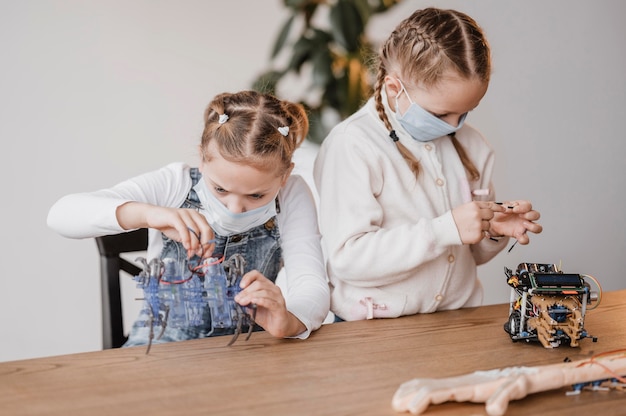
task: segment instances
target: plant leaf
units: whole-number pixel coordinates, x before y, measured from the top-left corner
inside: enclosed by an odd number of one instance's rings
[[[362,17],[358,9],[352,1],[346,0],[338,0],[336,4],[332,7],[330,11],[331,31],[336,42],[349,53],[356,52],[359,48],[361,36],[363,36],[364,26]]]
[[[305,7],[310,0],[284,0],[284,3],[286,7],[294,9],[299,9]]]
[[[289,17],[289,18],[283,26],[275,43],[273,49],[271,53],[271,59],[274,59],[278,54],[285,44],[291,29],[292,24],[295,19],[296,15],[295,14]]]
[[[307,61],[310,58],[313,47],[314,46],[310,39],[305,37],[301,37],[293,46],[293,53],[290,61],[288,66],[288,70],[292,70],[298,73],[303,63]]]
[[[325,88],[333,77],[332,66],[333,61],[330,52],[327,48],[319,48],[312,54],[312,63],[313,65],[312,70],[313,86]]]
[[[307,113],[309,120],[309,140],[315,143],[321,143],[324,139],[328,133],[328,129],[324,126],[321,115],[321,109],[317,108],[308,109]]]
[[[310,32],[311,34],[310,38],[312,42],[314,42],[316,47],[328,48],[328,44],[334,40],[331,34],[323,30],[316,28],[311,28]]]

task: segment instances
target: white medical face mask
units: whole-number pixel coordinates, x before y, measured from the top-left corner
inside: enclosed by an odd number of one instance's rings
[[[241,213],[233,213],[210,191],[204,179],[201,178],[194,188],[204,209],[202,211],[212,229],[220,236],[228,236],[242,233],[256,226],[263,224],[276,215],[276,203],[274,197],[267,204],[255,209]]]
[[[460,118],[458,125],[455,127],[436,117],[412,101],[402,82],[398,79],[402,87],[400,93],[395,97],[396,101],[396,118],[401,125],[411,136],[414,139],[421,142],[426,142],[431,141],[439,137],[445,136],[455,132],[461,128],[468,113],[464,113]],[[399,113],[398,97],[403,91],[411,104],[403,116]]]

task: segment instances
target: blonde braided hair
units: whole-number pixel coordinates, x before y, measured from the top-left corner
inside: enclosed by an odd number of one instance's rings
[[[453,10],[445,10],[434,8],[426,8],[415,12],[397,26],[382,46],[379,55],[379,63],[374,92],[374,97],[377,113],[389,132],[399,151],[417,178],[420,168],[419,162],[399,140],[384,110],[382,95],[385,77],[393,70],[401,73],[403,78],[418,80],[426,86],[432,86],[441,80],[441,75],[453,71],[466,79],[476,78],[488,83],[491,71],[490,48],[479,25],[469,15]],[[451,140],[470,178],[474,180],[479,179],[479,173],[453,132]]]

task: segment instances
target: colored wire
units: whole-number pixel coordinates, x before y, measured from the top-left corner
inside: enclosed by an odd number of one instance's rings
[[[598,299],[596,303],[593,307],[588,307],[587,310],[593,310],[597,308],[600,305],[602,297],[602,288],[598,280],[594,277],[590,275],[584,274],[580,275],[584,278],[588,278],[594,282],[598,289]]]
[[[598,358],[602,358],[607,356],[611,356],[615,355],[620,356],[626,356],[626,349],[619,349],[617,350],[609,351],[601,353],[594,355],[587,361],[581,363],[576,367],[581,367],[585,365],[589,365],[593,364],[597,365],[601,367],[614,378],[622,383],[626,383],[626,377],[620,375],[614,372],[614,371],[598,361]]]

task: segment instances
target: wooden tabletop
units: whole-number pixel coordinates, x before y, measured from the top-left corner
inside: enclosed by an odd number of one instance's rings
[[[595,354],[626,347],[626,290],[605,293],[598,308],[587,313],[584,328],[599,340],[583,339],[579,348],[564,346],[547,350],[538,343],[513,343],[503,328],[508,316],[508,304],[418,315],[394,319],[348,322],[325,325],[307,340],[276,339],[263,332],[253,333],[250,340],[239,339],[231,348],[226,346],[230,336],[155,345],[147,356],[145,347],[136,347],[0,363],[0,415],[117,415],[130,414],[140,416],[176,415],[400,415],[391,408],[391,398],[401,383],[414,378],[432,378],[456,376],[476,371],[515,366],[533,366],[587,358]],[[565,394],[569,388],[535,394],[510,404],[506,415],[561,415],[566,411],[590,415],[617,415],[626,413],[626,391],[585,391],[575,396]],[[484,404],[468,403],[447,403],[428,407],[426,415],[470,415],[485,414]]]

